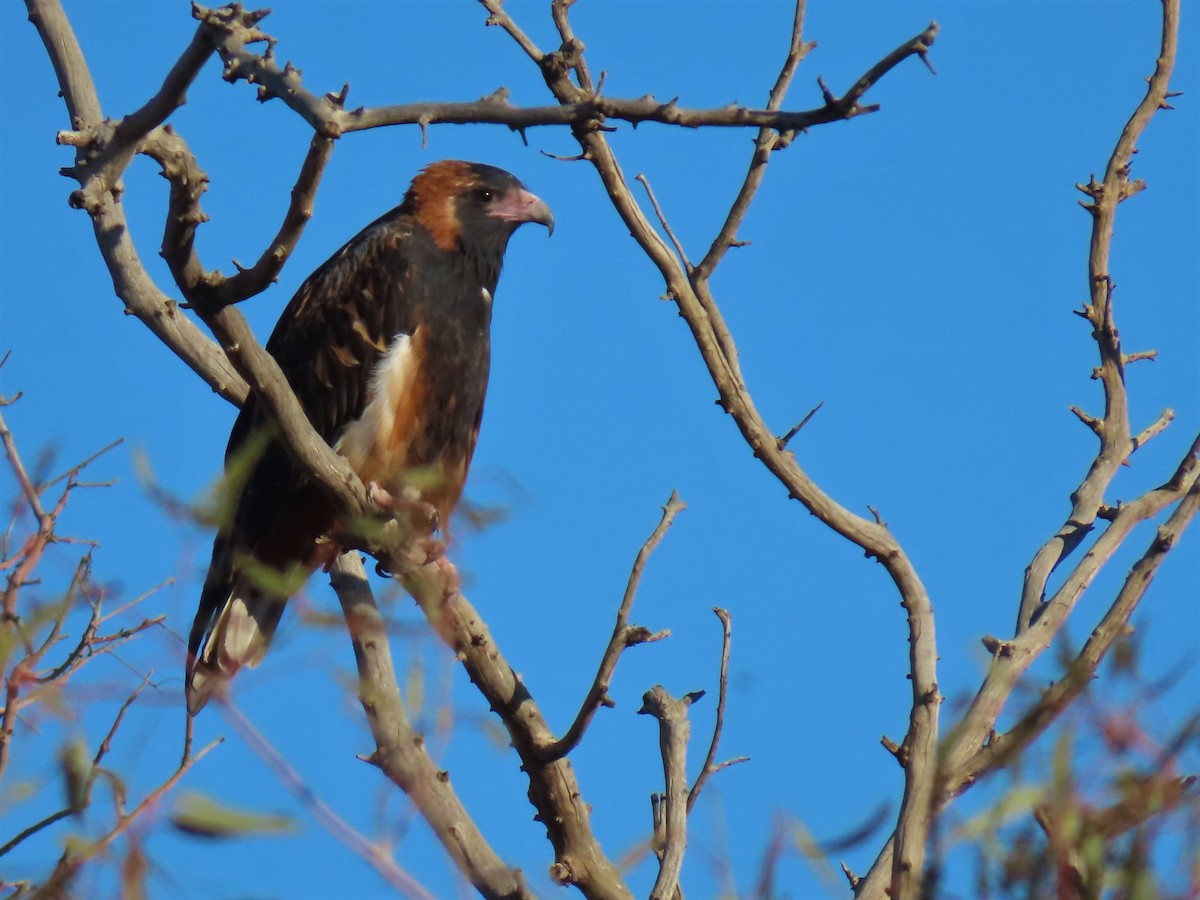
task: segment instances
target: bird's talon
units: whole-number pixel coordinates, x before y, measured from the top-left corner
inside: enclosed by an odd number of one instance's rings
[[[397,504],[397,499],[376,481],[370,481],[367,486],[368,496],[369,500],[381,509],[389,510],[394,508]]]

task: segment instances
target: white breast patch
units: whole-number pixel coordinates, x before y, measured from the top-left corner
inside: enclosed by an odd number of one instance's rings
[[[402,333],[395,336],[384,355],[377,364],[372,375],[366,405],[360,417],[348,425],[335,445],[335,449],[344,455],[363,482],[375,481],[381,483],[402,464],[407,447],[395,445],[397,410],[409,406],[405,401],[406,395],[411,395],[417,366],[412,337]]]

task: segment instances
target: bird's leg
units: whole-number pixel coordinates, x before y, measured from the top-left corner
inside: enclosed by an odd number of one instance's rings
[[[420,498],[419,494],[414,488],[406,488],[398,494],[393,494],[373,479],[367,485],[368,497],[379,509],[389,511],[398,517],[403,515],[414,534],[422,536],[414,539],[414,544],[425,556],[424,565],[443,558],[449,541],[444,534],[442,540],[431,536],[443,527],[436,507]]]
[[[394,507],[397,501],[395,497],[376,481],[372,480],[367,483],[368,499],[378,507],[382,509],[390,509]]]
[[[331,567],[344,550],[341,544],[326,534],[317,540],[313,554],[309,560],[309,564],[315,568],[319,567],[322,572],[329,572]]]
[[[439,529],[439,516],[435,506],[421,499],[415,489],[407,488],[397,494],[393,494],[377,482],[372,480],[367,483],[368,497],[379,509],[389,511],[396,515],[405,514],[413,531],[426,535]]]

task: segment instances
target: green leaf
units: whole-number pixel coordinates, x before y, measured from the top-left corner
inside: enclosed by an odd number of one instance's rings
[[[71,739],[60,750],[58,759],[64,782],[65,794],[68,807],[75,813],[81,812],[88,804],[89,787],[92,775],[92,764],[86,745],[76,739]]]
[[[192,792],[181,795],[176,802],[172,823],[176,829],[192,835],[209,838],[231,838],[258,835],[278,835],[295,834],[300,828],[291,817],[285,815],[258,813],[225,805],[203,794]]]

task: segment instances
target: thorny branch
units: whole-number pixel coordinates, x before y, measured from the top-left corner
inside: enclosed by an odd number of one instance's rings
[[[896,583],[909,617],[913,703],[909,732],[901,749],[906,772],[905,794],[894,839],[857,892],[876,897],[886,885],[894,896],[916,896],[920,890],[925,850],[935,809],[934,788],[938,780],[936,651],[931,606],[916,573],[881,521],[870,522],[850,514],[821,492],[793,460],[784,459],[782,442],[766,444],[767,430],[754,409],[738,367],[736,349],[708,287],[708,278],[723,252],[736,241],[737,224],[759,184],[755,177],[768,157],[759,143],[743,190],[705,261],[692,269],[657,202],[654,209],[674,247],[674,254],[652,228],[634,199],[601,130],[575,129],[582,156],[594,164],[631,233],[663,274],[669,292],[686,319],[718,389],[722,408],[732,416],[755,453],[788,488],[790,494],[837,532],[859,544],[886,567]],[[1112,473],[1136,446],[1129,437],[1121,372],[1125,360],[1111,318],[1111,282],[1095,248],[1108,243],[1094,239],[1090,282],[1093,299],[1085,313],[1093,323],[1101,350],[1101,375],[1107,398],[1105,421],[1117,424],[1101,434],[1102,450],[1092,474]],[[562,104],[579,100],[583,76],[580,70],[582,50],[574,45],[543,55],[494,1],[481,0],[495,22],[505,28],[540,66],[548,86]],[[1126,129],[1102,186],[1091,186],[1098,233],[1111,233],[1111,217],[1117,203],[1141,188],[1127,183],[1127,168],[1138,129]],[[924,60],[937,28],[933,26],[873,66],[841,100],[825,89],[827,107],[858,111],[858,101],[878,78],[910,55]],[[1092,555],[1060,591],[1059,614],[1045,621],[1046,643],[1098,569]],[[1165,74],[1175,53],[1165,42],[1157,80],[1138,112],[1147,119],[1165,98]],[[1102,479],[1090,479],[1076,496],[1070,528],[1077,528],[1081,501],[1099,510]],[[801,35],[804,3],[799,3],[790,54],[779,83],[786,88],[789,64],[804,53]],[[1138,520],[1131,509],[1121,527],[1109,526],[1109,556]],[[1169,414],[1138,436],[1145,440],[1166,425]],[[1170,30],[1171,9],[1168,3],[1164,29]],[[1165,504],[1178,501],[1179,494],[1163,498]]]
[[[885,526],[851,513],[822,491],[791,454],[780,448],[771,430],[756,409],[741,374],[735,345],[708,285],[712,268],[687,270],[655,230],[630,192],[627,180],[602,130],[576,127],[572,129],[585,157],[597,170],[611,200],[636,241],[659,270],[675,303],[690,329],[719,394],[718,404],[731,416],[754,453],[796,498],[831,529],[862,547],[867,555],[878,560],[893,578],[908,616],[912,702],[908,736],[905,790],[898,821],[894,892],[914,895],[919,888],[932,814],[931,803],[937,770],[937,715],[941,700],[936,679],[937,654],[932,604],[911,562]],[[849,118],[862,111],[857,102],[877,80],[909,56],[924,57],[938,30],[934,23],[865,73],[843,99],[827,95],[825,109],[832,119]],[[551,92],[562,104],[577,103],[584,92],[570,78],[583,54],[575,47],[534,57]],[[535,48],[515,23],[503,15],[496,0],[480,0],[490,13],[528,52]],[[784,87],[804,43],[798,34],[803,10],[798,8],[791,46],[778,83]],[[757,150],[751,166],[762,164]],[[749,195],[734,202],[749,203]]]
[[[771,152],[785,148],[795,136],[795,132],[782,131],[763,126],[756,137],[753,155],[746,176],[719,232],[697,268],[697,277],[708,278],[729,249],[739,245],[738,232],[764,177]],[[807,0],[801,0],[796,4],[788,53],[776,81],[769,94],[767,109],[773,111],[780,109],[799,65],[816,44],[803,42],[803,27]]]
[[[228,277],[205,269],[197,256],[194,245],[196,227],[209,219],[200,208],[199,199],[207,187],[208,179],[183,139],[168,125],[147,135],[140,152],[158,161],[171,187],[161,254],[166,261],[178,286],[191,305],[207,311],[214,311],[257,295],[273,283],[294,249],[313,214],[313,204],[323,171],[332,153],[332,139],[314,136],[292,192],[290,204],[277,234],[252,267],[239,269],[235,275]]]
[[[760,417],[740,371],[736,347],[708,283],[727,250],[743,243],[737,234],[772,154],[810,127],[875,111],[861,99],[890,70],[913,55],[924,61],[937,33],[936,22],[874,64],[840,98],[821,83],[824,105],[801,113],[781,110],[797,66],[812,46],[802,40],[805,0],[797,1],[789,50],[765,109],[685,109],[672,100],[603,98],[569,20],[571,0],[555,0],[550,11],[562,45],[544,53],[494,0],[481,0],[491,23],[504,29],[539,68],[558,105],[514,108],[503,89],[474,102],[409,104],[346,110],[347,89],[320,97],[305,89],[295,66],[275,63],[274,40],[257,27],[264,14],[232,6],[212,11],[196,5],[197,33],[157,94],[138,111],[115,123],[105,123],[86,64],[56,0],[26,0],[59,78],[72,122],[61,141],[77,148],[75,202],[89,212],[117,293],[127,306],[215,390],[239,405],[252,388],[277,418],[288,450],[355,516],[369,511],[361,485],[342,460],[316,437],[270,356],[258,345],[239,313],[228,306],[261,291],[279,271],[302,232],[333,139],[356,130],[398,124],[497,123],[521,132],[538,125],[569,126],[633,236],[660,272],[702,355],[720,400],[757,457],[808,510],[881,563],[893,579],[908,617],[913,706],[902,750],[906,789],[895,833],[869,874],[855,885],[859,896],[918,896],[931,821],[942,803],[1003,761],[1005,752],[1031,740],[1073,689],[1064,682],[1061,699],[1043,699],[1010,734],[982,744],[1018,676],[1047,645],[1099,568],[1139,522],[1177,504],[1081,657],[1101,658],[1174,540],[1195,514],[1196,459],[1194,450],[1165,487],[1113,510],[1101,500],[1117,466],[1169,422],[1169,413],[1134,437],[1130,433],[1122,367],[1140,355],[1123,353],[1114,323],[1107,257],[1116,205],[1143,187],[1127,175],[1134,144],[1154,111],[1165,103],[1179,1],[1165,0],[1163,50],[1150,90],[1122,135],[1102,181],[1084,186],[1095,223],[1089,277],[1090,300],[1081,314],[1091,322],[1100,352],[1106,415],[1089,418],[1102,446],[1090,473],[1073,497],[1072,516],[1029,566],[1015,640],[995,643],[994,663],[974,706],[948,739],[939,763],[935,632],[930,600],[913,566],[884,523],[852,514],[822,491]],[[316,132],[280,231],[254,265],[227,278],[202,267],[192,244],[206,178],[180,137],[164,124],[207,57],[220,55],[226,80],[257,83],[259,100],[278,98],[306,119]],[[624,886],[592,837],[573,772],[561,755],[575,745],[604,695],[606,654],[588,699],[567,736],[557,741],[519,678],[495,648],[485,626],[458,589],[457,573],[447,559],[424,566],[405,558],[405,535],[393,533],[357,542],[396,572],[505,723],[530,778],[530,796],[556,848],[555,878],[577,884],[587,896],[623,896]],[[759,129],[747,174],[718,234],[700,263],[691,267],[678,240],[673,253],[641,210],[604,135],[613,120],[693,127],[750,127]],[[121,174],[135,152],[157,158],[172,187],[163,250],[180,289],[217,336],[219,344],[205,338],[145,274],[118,202]],[[1109,521],[1105,532],[1052,598],[1042,600],[1048,577],[1083,541],[1097,517]],[[668,216],[658,209],[659,222],[672,239]],[[265,42],[261,55],[246,48]]]
[[[134,244],[124,209],[114,194],[116,185],[110,185],[108,190],[91,192],[96,199],[89,210],[97,243],[113,280],[115,294],[122,300],[128,313],[142,321],[152,332],[218,393],[239,405],[247,395],[247,387],[218,348],[178,308],[177,304],[158,288],[147,273]],[[67,172],[81,175],[103,145],[104,118],[88,65],[59,0],[25,0],[31,22],[35,25],[55,70],[73,132],[82,133],[78,141],[75,166]],[[64,136],[63,143],[76,143],[73,139]],[[111,173],[113,167],[101,167]]]
[[[331,582],[343,607],[359,670],[359,697],[376,743],[376,751],[364,759],[378,768],[410,797],[448,854],[471,884],[485,897],[529,897],[519,871],[509,869],[485,840],[451,786],[449,774],[440,770],[426,752],[424,739],[412,726],[404,710],[391,657],[387,633],[357,551],[341,555],[331,570]]]
[[[414,111],[393,107],[373,114],[341,110],[346,93],[321,99],[304,90],[294,66],[277,67],[273,58],[273,41],[256,27],[263,16],[234,7],[211,11],[197,6],[198,33],[160,92],[143,110],[106,130],[83,58],[58,5],[51,0],[26,0],[59,73],[71,112],[73,133],[63,136],[89,164],[87,174],[79,165],[69,172],[82,180],[74,201],[91,214],[118,293],[132,312],[139,315],[214,388],[236,403],[244,399],[247,381],[280,423],[287,448],[346,508],[357,514],[368,511],[362,486],[339,457],[316,437],[270,356],[263,351],[236,310],[203,302],[216,294],[193,253],[192,230],[203,218],[197,203],[205,180],[178,136],[159,128],[173,101],[178,104],[210,48],[223,58],[226,78],[257,82],[261,100],[276,95],[303,114],[323,140],[362,127],[398,123]],[[557,854],[556,877],[579,884],[586,893],[623,893],[619,879],[596,845],[579,807],[574,777],[562,759],[544,763],[540,756],[555,740],[511,670],[466,651],[491,642],[457,589],[456,577],[448,561],[433,576],[409,566],[403,579],[449,644],[463,654],[468,671],[503,718],[531,777],[531,796],[550,832]],[[492,113],[517,130],[536,124],[568,124],[582,141],[612,192],[624,183],[603,139],[602,122],[610,118],[684,125],[772,127],[788,133],[860,114],[858,101],[870,84],[907,55],[922,54],[936,33],[936,25],[876,66],[844,98],[827,98],[823,107],[806,113],[746,110],[733,106],[714,111],[689,111],[648,98],[626,102],[597,96],[582,58],[582,44],[570,41],[566,2],[553,8],[565,49],[538,59],[559,104],[544,111],[512,111],[499,94],[478,102],[488,110],[471,109],[472,121],[487,121]],[[137,258],[117,202],[119,176],[135,148],[155,154],[172,186],[171,208],[181,221],[168,225],[163,248],[179,286],[217,336],[223,355],[208,341],[186,331],[190,324],[150,281]],[[753,411],[736,368],[736,351],[701,277],[689,285],[684,273],[672,264],[667,281],[695,332],[701,316],[721,349],[707,356],[713,369],[733,373],[723,392],[736,397],[742,426],[770,434]],[[423,127],[435,121],[454,121],[454,110],[425,108],[411,119]],[[311,166],[295,191],[302,212],[320,166]],[[386,548],[365,546],[396,571],[403,571]],[[797,61],[796,38],[780,81],[785,86]],[[653,232],[637,210],[639,240],[646,246]],[[626,192],[622,214],[631,219],[636,206]],[[266,41],[267,53],[252,55],[245,46]],[[881,559],[899,554],[888,536]],[[572,70],[586,89],[576,88],[565,75]],[[183,321],[166,330],[162,322]],[[924,632],[932,639],[932,622]]]
[[[1106,401],[1103,418],[1087,417],[1101,444],[1085,478],[1071,496],[1072,510],[1062,528],[1039,550],[1026,570],[1015,635],[1011,641],[988,640],[993,652],[990,668],[968,710],[953,728],[941,750],[941,766],[934,803],[938,809],[984,774],[997,768],[1042,733],[1082,687],[1078,679],[1089,680],[1143,595],[1149,580],[1177,533],[1194,518],[1199,441],[1195,442],[1168,483],[1113,511],[1103,498],[1120,467],[1138,447],[1131,437],[1122,348],[1114,319],[1112,281],[1108,263],[1117,206],[1144,186],[1128,177],[1136,143],[1158,109],[1165,107],[1177,46],[1179,0],[1162,0],[1162,28],[1159,54],[1146,93],[1122,131],[1107,166],[1103,182],[1080,187],[1093,201],[1084,205],[1093,218],[1088,264],[1089,301],[1081,314],[1091,323],[1100,358],[1099,377]],[[1136,565],[1098,628],[1093,631],[1075,667],[1005,734],[993,736],[994,724],[1023,673],[1049,646],[1097,574],[1139,524],[1177,503],[1165,528]],[[889,841],[868,874],[856,887],[857,896],[880,897],[896,867],[893,841]],[[1048,599],[1045,595],[1049,576],[1081,546],[1103,512],[1108,526]]]
[[[605,856],[590,827],[590,813],[569,760],[564,757],[544,762],[545,749],[558,742],[525,684],[504,657],[483,620],[461,591],[457,569],[444,557],[438,561],[424,564],[408,559],[389,559],[387,564],[422,609],[433,628],[457,656],[468,675],[503,722],[529,782],[528,795],[556,853],[550,873],[556,882],[575,885],[587,897],[632,897],[612,862]]]
[[[943,772],[941,788],[944,800],[948,800],[988,773],[1009,763],[1051,724],[1058,715],[1091,683],[1102,660],[1127,627],[1131,616],[1144,595],[1157,570],[1179,537],[1195,517],[1200,501],[1200,438],[1197,438],[1172,478],[1164,485],[1121,507],[1121,527],[1110,541],[1097,542],[1093,551],[1101,556],[1101,566],[1131,532],[1133,525],[1153,517],[1174,504],[1175,508],[1156,532],[1149,545],[1127,575],[1115,599],[1061,678],[1042,692],[1041,696],[1008,731],[990,736],[986,743],[957,767]],[[1013,644],[989,639],[988,644],[997,657],[1008,658],[1015,650]],[[1110,527],[1105,538],[1114,532]]]

